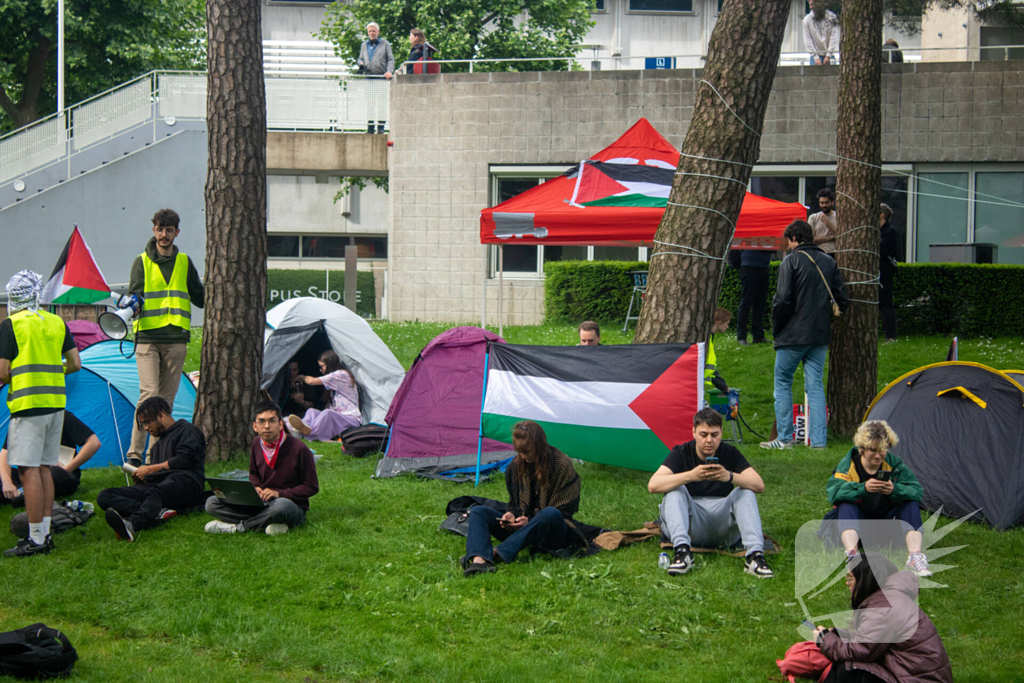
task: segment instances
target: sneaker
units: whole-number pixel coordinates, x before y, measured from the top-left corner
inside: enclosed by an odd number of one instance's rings
[[[44,540],[44,543],[51,551],[55,549],[55,545],[51,534],[47,534]]]
[[[674,553],[674,557],[667,570],[668,575],[673,576],[681,575],[687,573],[694,566],[694,558],[689,546],[684,545],[676,548]]]
[[[137,537],[137,533],[134,529],[132,523],[128,520],[123,518],[117,511],[112,508],[108,508],[105,513],[105,519],[107,523],[114,531],[116,537],[120,540],[124,540],[130,542],[134,542]]]
[[[174,517],[178,514],[176,510],[164,508],[165,509],[161,509],[158,515],[158,519],[162,521],[166,521]]]
[[[760,443],[760,448],[772,450],[781,450],[793,448],[793,442],[784,442],[778,439]]]
[[[774,574],[768,565],[762,552],[758,551],[751,554],[745,560],[745,565],[744,569],[745,573],[755,576],[757,578],[773,578]]]
[[[143,463],[142,459],[139,455],[132,454],[127,458],[126,463],[136,468],[141,467]]]
[[[932,576],[926,556],[920,552],[909,554],[905,567],[921,578],[927,578]]]
[[[14,548],[7,550],[2,553],[3,557],[25,557],[33,555],[42,555],[49,554],[52,549],[52,541],[39,544],[35,543],[30,538],[26,538],[19,541]],[[51,538],[48,535],[47,539]]]
[[[205,525],[204,529],[206,533],[216,534],[231,533],[237,533],[237,525],[224,522],[217,520],[213,520]]]
[[[288,524],[279,523],[277,524],[272,524],[268,525],[265,529],[265,533],[270,536],[282,535],[288,533],[289,529]]]
[[[736,344],[743,346],[750,346],[750,342],[744,339],[738,339]]]

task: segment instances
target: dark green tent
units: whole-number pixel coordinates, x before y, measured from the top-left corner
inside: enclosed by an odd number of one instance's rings
[[[895,431],[900,441],[893,451],[905,461],[924,487],[923,506],[933,511],[942,506],[944,515],[960,517],[980,509],[980,515],[999,531],[1024,523],[1024,373],[1017,370],[1003,372],[980,364],[967,362],[942,362],[923,367],[906,374],[886,386],[876,397],[868,409],[865,420],[885,420]]]

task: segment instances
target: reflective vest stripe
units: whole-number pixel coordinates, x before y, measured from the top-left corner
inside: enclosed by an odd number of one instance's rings
[[[66,332],[65,323],[58,316],[45,312],[19,311],[10,317],[15,338],[18,345],[18,353],[11,364],[11,383],[7,397],[8,409],[13,413],[39,408],[63,409],[66,403],[64,381],[64,367],[62,363],[62,348]]]
[[[64,386],[34,386],[17,390],[9,393],[8,401],[15,401],[26,396],[49,394],[65,396],[66,390]]]
[[[187,287],[189,261],[187,255],[178,252],[169,280],[165,280],[159,266],[145,253],[141,255],[145,278],[142,309],[139,316],[133,323],[134,332],[157,329],[169,326],[176,326],[188,331],[191,320],[191,305]]]
[[[161,290],[163,291],[144,292],[143,297],[146,299],[152,299],[170,297],[188,299],[189,295],[187,291],[171,290]]]
[[[64,369],[63,365],[33,364],[28,364],[12,369],[11,374],[13,376],[28,373],[54,373],[63,375]]]
[[[147,310],[142,312],[140,316],[141,318],[145,318],[166,315],[175,315],[183,317],[190,320],[191,316],[190,311],[176,308],[161,308],[159,309]]]

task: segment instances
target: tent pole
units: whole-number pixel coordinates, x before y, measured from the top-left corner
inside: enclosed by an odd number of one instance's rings
[[[475,486],[479,487],[482,452],[483,426],[482,422],[485,403],[488,374],[489,358],[489,341],[488,344],[488,349],[485,354],[485,360],[484,377],[481,404],[481,408],[480,423],[478,435],[478,446],[476,470],[475,482]]]
[[[118,447],[119,454],[122,460],[122,465],[125,465],[123,446],[117,422],[117,416],[112,396],[112,392],[110,383],[108,380],[108,397],[109,397],[112,414],[112,418],[114,423],[116,436],[117,436],[119,448]],[[126,483],[130,486],[131,482],[127,472],[125,472]]]
[[[498,305],[498,314],[499,336],[503,336],[503,250],[504,244],[499,245],[499,282]]]
[[[483,245],[482,264],[482,280],[481,315],[481,328],[486,330],[486,291],[488,271],[487,264],[488,245]]]

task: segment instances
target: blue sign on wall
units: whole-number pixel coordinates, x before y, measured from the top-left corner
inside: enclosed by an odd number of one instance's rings
[[[647,57],[645,60],[645,69],[675,69],[676,57]]]

